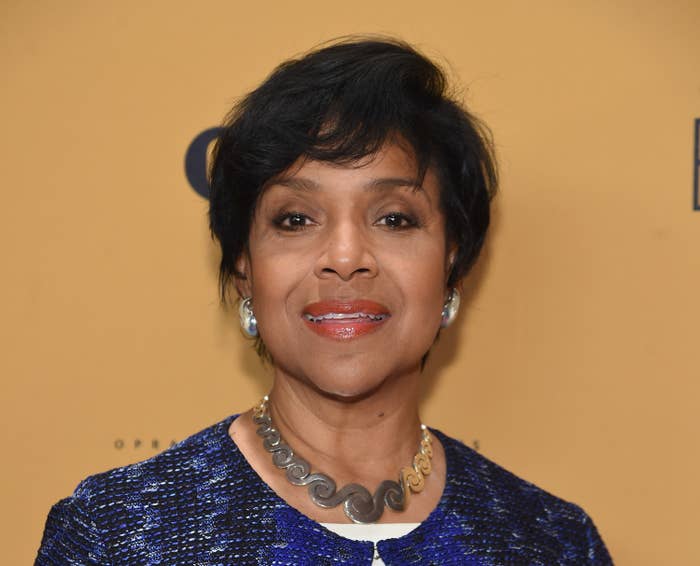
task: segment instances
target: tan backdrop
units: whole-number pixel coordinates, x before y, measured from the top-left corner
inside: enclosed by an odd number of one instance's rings
[[[473,445],[504,466],[560,496],[581,504],[593,517],[619,565],[699,564],[700,457],[698,453],[700,212],[693,210],[693,127],[700,114],[700,4],[696,1],[536,2],[334,2],[7,1],[2,2],[2,147],[0,227],[2,326],[2,500],[3,564],[29,564],[35,556],[48,510],[86,475],[145,458],[259,399],[270,382],[238,332],[234,316],[218,307],[216,287],[216,250],[207,233],[206,202],[189,185],[184,174],[184,152],[198,133],[217,124],[234,99],[259,83],[276,63],[327,38],[360,31],[398,34],[449,65],[472,109],[492,125],[504,174],[491,240],[469,284],[472,294],[456,328],[444,335],[428,366],[424,420]]]

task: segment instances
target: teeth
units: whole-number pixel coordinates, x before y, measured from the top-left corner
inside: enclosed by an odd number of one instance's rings
[[[372,320],[379,321],[385,319],[387,315],[381,314],[375,315],[361,312],[359,313],[330,313],[315,317],[309,314],[304,314],[304,317],[311,322],[320,322],[324,320],[349,320],[365,318]]]

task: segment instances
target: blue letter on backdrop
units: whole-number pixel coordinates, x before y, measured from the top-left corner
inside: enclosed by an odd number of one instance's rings
[[[215,127],[203,131],[194,138],[187,149],[185,156],[185,173],[188,181],[192,188],[201,196],[208,199],[209,197],[209,190],[206,172],[207,163],[206,165],[207,149],[210,143],[219,135],[221,128]]]
[[[694,201],[693,199],[694,206],[694,210],[700,211],[700,167],[700,118],[696,118],[695,121],[694,144]]]

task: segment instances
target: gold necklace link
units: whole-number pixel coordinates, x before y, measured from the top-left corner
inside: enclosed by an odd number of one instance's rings
[[[407,503],[411,492],[417,493],[422,491],[425,486],[425,477],[431,473],[432,469],[431,461],[433,453],[432,448],[432,440],[429,431],[425,425],[421,425],[422,431],[422,437],[418,453],[414,457],[412,467],[405,467],[401,469],[400,475],[401,483]]]

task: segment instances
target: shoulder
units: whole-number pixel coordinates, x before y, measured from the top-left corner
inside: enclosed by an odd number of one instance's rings
[[[131,553],[136,548],[147,549],[155,539],[147,537],[146,533],[170,531],[173,535],[178,528],[198,529],[202,520],[201,510],[206,507],[208,520],[215,521],[217,516],[231,510],[229,504],[242,489],[235,483],[240,479],[243,459],[234,443],[228,436],[228,427],[236,415],[234,415],[200,431],[152,458],[89,476],[80,482],[71,496],[60,501],[53,506],[48,516],[36,564],[50,564],[55,556],[65,560],[71,556],[77,563],[108,564],[107,554],[118,560],[123,560],[128,555],[120,556],[120,548]],[[148,552],[157,552],[158,548],[151,548]]]
[[[562,564],[611,564],[609,555],[591,519],[578,505],[564,500],[519,477],[460,442],[437,431],[436,432],[445,449],[448,466],[447,483],[445,489],[449,496],[453,520],[479,532],[492,549],[502,548],[504,561],[519,558],[514,549],[530,547],[533,561],[537,558],[546,563],[555,559]],[[536,557],[537,551],[543,554]]]
[[[92,502],[100,503],[102,498],[107,497],[111,499],[121,494],[165,495],[172,492],[177,485],[196,485],[197,481],[205,481],[222,472],[222,468],[234,467],[239,463],[240,455],[237,448],[228,436],[228,427],[236,415],[227,418],[192,435],[160,453],[148,459],[89,476],[78,485],[73,496]]]
[[[579,516],[580,508],[519,477],[457,440],[438,433],[445,450],[450,470],[448,479],[456,489],[454,495],[463,505],[474,504],[485,505],[495,513],[516,520],[526,518],[533,514],[537,515],[544,512],[551,514],[567,516]]]

